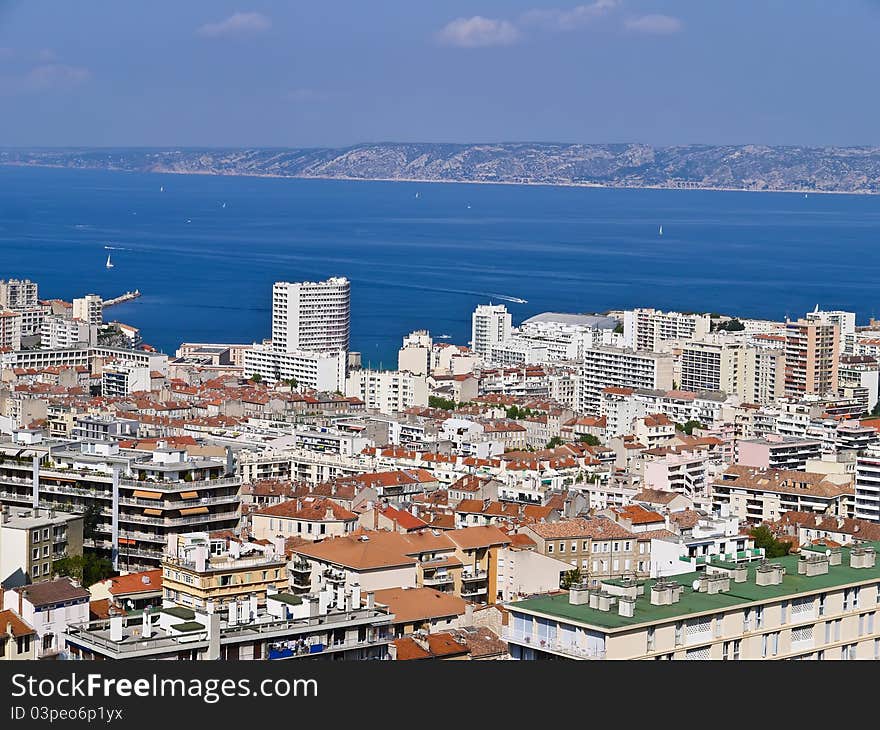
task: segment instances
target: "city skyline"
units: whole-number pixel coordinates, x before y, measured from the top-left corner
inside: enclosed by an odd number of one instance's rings
[[[458,1],[430,8],[393,1],[378,8],[338,1],[331,7],[291,7],[279,2],[155,4],[143,8],[80,3],[0,3],[0,93],[9,111],[0,122],[0,138],[5,146],[342,146],[375,141],[426,142],[540,141],[588,143],[862,145],[880,144],[874,121],[880,108],[876,95],[858,92],[871,87],[871,46],[880,24],[878,4],[864,0],[833,9],[813,0],[790,7],[748,2],[716,7],[692,1],[596,0],[580,3]]]

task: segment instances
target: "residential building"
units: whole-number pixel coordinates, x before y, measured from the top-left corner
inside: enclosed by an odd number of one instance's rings
[[[625,346],[639,351],[657,352],[664,342],[680,340],[682,341],[703,339],[711,330],[711,320],[708,314],[664,312],[650,308],[639,308],[624,312],[623,337]]]
[[[828,325],[837,325],[839,341],[838,351],[841,356],[845,354],[850,355],[855,354],[856,328],[856,313],[838,310],[826,311],[820,311],[817,303],[815,310],[806,314],[804,319]]]
[[[426,376],[431,374],[431,359],[433,348],[433,343],[430,334],[427,330],[417,330],[404,337],[402,346],[398,354],[398,371],[405,371],[417,376],[421,375]]]
[[[389,414],[401,412],[411,407],[428,405],[428,390],[426,377],[403,371],[382,371],[361,369],[351,372],[347,379],[345,391],[347,396],[357,397],[364,402],[366,408]]]
[[[281,502],[258,510],[251,515],[251,532],[256,539],[272,539],[278,536],[286,537],[296,537],[308,540],[319,540],[329,537],[343,536],[353,532],[358,523],[358,516],[329,498],[307,496]]]
[[[877,620],[879,566],[875,562],[876,544],[847,548],[820,547],[764,563],[733,564],[712,561],[705,571],[640,583],[634,580],[602,580],[598,590],[578,586],[566,593],[539,597],[509,604],[510,622],[502,636],[508,643],[511,655],[517,659],[673,659],[677,660],[870,659],[880,658],[880,624]]]
[[[72,302],[72,317],[97,327],[103,325],[103,299],[98,295],[92,293],[80,298],[74,298]]]
[[[880,448],[871,448],[857,458],[856,463],[855,488],[855,507],[854,516],[859,519],[869,520],[873,522],[880,522]]]
[[[37,659],[66,658],[66,649],[64,639],[64,633],[70,625],[88,621],[90,593],[71,578],[64,577],[5,590],[3,594],[3,608],[13,610],[28,624],[33,628],[35,635]]]
[[[0,587],[9,588],[51,579],[54,575],[53,566],[55,562],[66,557],[82,555],[83,547],[83,518],[81,514],[45,509],[4,505],[0,510]]]
[[[254,345],[244,353],[243,375],[248,378],[258,376],[269,385],[284,381],[294,381],[298,387],[331,392],[344,390],[347,370],[347,355],[346,351],[328,352],[280,352],[274,349],[271,344]]]
[[[584,360],[578,371],[578,386],[576,398],[576,411],[598,415],[602,391],[608,387],[633,389],[642,388],[656,390],[671,390],[673,385],[673,356],[669,354],[630,350],[612,347],[590,348],[584,352]]]
[[[276,352],[291,353],[298,352],[327,353],[348,351],[350,340],[350,282],[345,277],[335,277],[319,282],[277,282],[273,285],[272,314],[272,347]]]
[[[785,332],[786,339],[785,360],[785,394],[796,396],[808,394],[824,395],[835,392],[838,387],[839,347],[839,329],[837,324],[811,320],[801,319],[787,322]]]
[[[67,318],[59,315],[50,315],[43,318],[40,329],[40,344],[42,348],[52,350],[76,348],[96,344],[97,340],[97,327],[84,320]]]
[[[472,316],[472,328],[471,347],[475,353],[484,358],[488,358],[491,352],[491,348],[504,342],[510,337],[512,322],[511,315],[504,305],[479,305],[475,310]]]
[[[0,310],[0,348],[12,350],[21,350],[22,326],[22,316],[20,313],[8,310]]]
[[[150,371],[147,366],[130,362],[120,362],[115,364],[105,365],[101,373],[101,392],[104,397],[125,397],[137,392],[148,392],[151,388],[151,380]]]
[[[18,615],[13,609],[0,610],[0,661],[7,660],[36,660],[36,650],[37,646],[36,633],[33,628]]]
[[[742,439],[737,441],[737,463],[741,465],[760,468],[789,469],[801,470],[805,469],[807,460],[820,458],[822,450],[822,442],[818,440],[785,436],[772,433],[768,433],[765,437],[753,439]]]
[[[0,309],[23,309],[36,307],[39,303],[38,296],[38,284],[27,279],[22,280],[16,279],[10,279],[8,280],[0,280]]]

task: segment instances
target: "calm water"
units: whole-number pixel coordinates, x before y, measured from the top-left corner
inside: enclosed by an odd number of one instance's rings
[[[504,296],[528,299],[528,304],[506,303],[516,322],[541,311],[584,312],[638,306],[706,310],[774,318],[798,315],[815,306],[856,310],[860,322],[879,312],[877,292],[880,198],[863,196],[594,189],[480,185],[293,180],[0,168],[0,277],[28,277],[39,282],[41,296],[68,298],[93,291],[107,298],[138,287],[143,297],[107,311],[109,316],[141,328],[145,341],[171,353],[181,341],[249,342],[270,336],[271,282],[345,275],[352,280],[353,346],[375,365],[393,366],[402,335],[422,326],[464,344],[470,337],[470,314],[476,305]],[[103,267],[110,245],[115,268]]]

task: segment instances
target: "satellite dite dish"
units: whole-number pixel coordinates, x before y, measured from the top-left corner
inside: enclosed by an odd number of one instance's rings
[[[830,557],[832,553],[831,549],[826,549],[825,554],[828,557]]]
[[[700,586],[701,580],[697,579],[692,582],[692,587],[694,591],[698,591]]]

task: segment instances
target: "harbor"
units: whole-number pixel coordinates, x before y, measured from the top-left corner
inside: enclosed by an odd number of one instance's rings
[[[140,290],[136,289],[132,291],[128,291],[121,295],[110,299],[104,300],[103,305],[104,308],[119,304],[136,299],[141,296]]]

